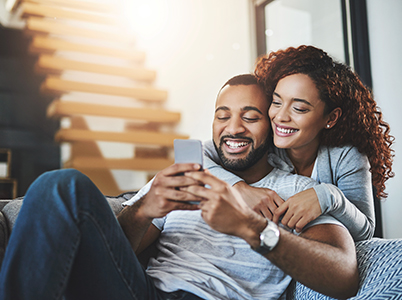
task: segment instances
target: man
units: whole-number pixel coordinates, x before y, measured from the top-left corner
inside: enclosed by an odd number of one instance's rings
[[[103,196],[85,176],[73,170],[45,173],[28,190],[8,245],[0,276],[0,299],[60,299],[64,293],[69,299],[275,299],[282,296],[291,276],[313,288],[336,297],[350,297],[356,292],[358,281],[354,244],[344,227],[329,217],[318,218],[300,237],[279,228],[250,209],[239,195],[228,184],[206,172],[199,172],[200,166],[192,164],[176,164],[160,172],[128,205],[118,217],[119,225]],[[247,74],[238,85],[225,84],[218,95],[213,130],[214,140],[226,160],[225,166],[250,183],[283,189],[279,194],[293,193],[315,184],[307,178],[291,175],[272,168],[267,163],[266,145],[269,134],[268,105],[262,89]],[[141,267],[132,249],[139,253],[158,238],[159,255],[152,260],[146,273]],[[267,237],[261,246],[260,235],[262,231]],[[185,203],[194,200],[201,201],[199,205]],[[185,176],[175,176],[184,172]],[[45,213],[42,204],[48,209]]]

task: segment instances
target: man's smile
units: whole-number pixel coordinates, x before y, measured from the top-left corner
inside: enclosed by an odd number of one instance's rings
[[[222,138],[221,141],[221,145],[223,145],[225,149],[226,152],[230,154],[238,154],[242,153],[247,150],[252,143],[252,141],[248,139],[242,139],[244,138],[239,139],[227,138]]]

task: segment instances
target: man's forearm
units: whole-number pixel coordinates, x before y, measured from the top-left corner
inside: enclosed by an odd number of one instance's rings
[[[140,199],[135,203],[131,206],[124,208],[117,217],[118,220],[126,236],[130,243],[133,250],[137,251],[139,245],[142,239],[149,227],[152,222],[152,219],[143,217],[137,213],[142,203],[143,199]]]
[[[359,279],[354,244],[350,237],[346,238],[342,231],[346,229],[336,225],[319,225],[313,227],[307,231],[305,237],[296,236],[281,229],[281,236],[278,244],[266,257],[273,263],[296,280],[317,291],[335,298],[348,298],[353,296],[357,293]],[[331,241],[328,240],[327,236],[331,236]]]

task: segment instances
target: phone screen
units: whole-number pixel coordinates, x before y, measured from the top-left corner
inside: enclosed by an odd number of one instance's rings
[[[175,163],[199,163],[203,168],[203,148],[201,140],[189,139],[186,140],[182,139],[174,139],[174,149]]]
[[[203,169],[203,148],[201,140],[187,139],[188,140],[180,139],[174,139],[174,147],[175,163],[198,163]],[[197,201],[188,201],[188,203],[197,205],[201,202]]]

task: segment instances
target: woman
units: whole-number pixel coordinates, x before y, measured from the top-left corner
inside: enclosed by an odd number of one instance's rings
[[[311,46],[301,46],[271,53],[259,59],[256,66],[255,75],[265,86],[268,98],[272,103],[269,110],[275,146],[269,158],[271,164],[276,167],[313,178],[321,184],[314,188],[300,193],[290,198],[285,202],[270,198],[272,192],[259,190],[248,186],[234,175],[229,180],[248,199],[250,205],[275,221],[282,217],[281,223],[299,231],[308,223],[323,213],[329,213],[342,222],[349,230],[355,241],[372,238],[375,226],[373,188],[377,197],[386,198],[385,181],[392,177],[392,147],[393,137],[389,135],[389,125],[382,120],[382,116],[368,88],[365,87],[356,74],[345,65],[336,62],[323,51]],[[213,172],[225,172],[220,166],[209,168]]]

